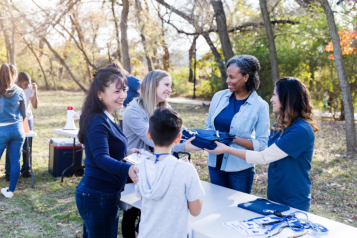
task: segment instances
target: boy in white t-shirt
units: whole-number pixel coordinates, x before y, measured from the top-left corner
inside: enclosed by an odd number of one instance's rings
[[[200,214],[202,206],[202,198],[205,194],[200,182],[196,169],[189,163],[177,159],[170,153],[173,146],[180,142],[182,124],[182,120],[178,113],[170,109],[164,108],[158,108],[150,118],[149,123],[149,128],[147,134],[148,138],[154,142],[154,155],[150,158],[146,159],[138,165],[139,173],[139,181],[135,186],[135,190],[136,196],[142,198],[141,215],[139,230],[139,238],[187,238],[189,230],[188,222],[189,214],[196,216]]]

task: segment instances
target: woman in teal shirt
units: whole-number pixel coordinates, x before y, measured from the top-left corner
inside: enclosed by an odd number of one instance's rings
[[[260,84],[258,73],[260,69],[260,64],[256,57],[248,55],[242,55],[231,58],[227,63],[227,79],[228,89],[216,93],[213,97],[206,122],[206,129],[210,129],[230,133],[236,136],[232,145],[234,148],[246,150],[246,149],[258,151],[264,150],[267,145],[269,133],[269,128],[270,124],[268,103],[261,98],[256,92]],[[247,193],[251,192],[252,185],[255,173],[253,164],[248,163],[238,156],[222,153],[217,155],[210,153],[208,159],[208,166],[211,183]]]
[[[287,77],[279,80],[276,84],[271,100],[273,107],[273,112],[279,114],[277,122],[272,129],[268,144],[268,148],[260,152],[236,149],[219,143],[216,149],[208,152],[217,154],[226,153],[239,157],[245,160],[249,163],[260,164],[269,164],[268,177],[268,186],[267,199],[277,202],[305,211],[309,211],[311,200],[311,182],[309,175],[314,146],[314,132],[319,131],[313,119],[313,108],[310,102],[310,97],[307,88],[301,83],[299,79]]]

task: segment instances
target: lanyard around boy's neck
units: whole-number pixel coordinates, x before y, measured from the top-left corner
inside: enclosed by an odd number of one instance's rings
[[[156,156],[156,159],[154,163],[156,163],[158,161],[159,157],[159,156],[164,155],[171,155],[171,153],[166,153],[156,154],[154,153],[152,154]]]

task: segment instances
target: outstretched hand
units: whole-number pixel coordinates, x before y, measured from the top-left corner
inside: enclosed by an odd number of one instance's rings
[[[137,184],[139,180],[139,178],[137,174],[139,173],[139,169],[135,166],[137,165],[132,165],[129,170],[129,176],[135,185],[136,184]]]
[[[217,146],[214,150],[203,149],[209,153],[215,154],[217,155],[226,153],[226,152],[229,147],[229,146],[226,145],[217,141],[214,142],[218,145]]]
[[[184,143],[184,151],[189,152],[193,151],[197,151],[201,150],[201,148],[194,146],[191,142],[197,137],[192,137],[185,142]]]

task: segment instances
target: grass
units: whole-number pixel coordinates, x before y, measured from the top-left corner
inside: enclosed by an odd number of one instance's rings
[[[61,185],[60,178],[54,178],[48,172],[48,161],[49,157],[48,146],[50,138],[62,137],[51,132],[55,128],[63,128],[66,120],[66,109],[68,105],[74,106],[74,110],[79,110],[84,98],[83,92],[49,91],[40,91],[39,98],[40,102],[38,110],[33,110],[34,116],[34,128],[38,135],[34,138],[33,151],[33,161],[36,187],[32,190],[30,178],[20,178],[13,199],[6,199],[0,196],[0,237],[82,237],[82,223],[75,204],[74,194],[76,186],[82,177],[75,177],[65,178]],[[316,135],[315,148],[311,171],[311,176],[313,184],[311,212],[315,214],[353,226],[357,227],[357,156],[346,156],[344,122],[340,122],[324,120],[318,120],[320,131]],[[203,128],[208,111],[207,107],[177,104],[170,105],[181,114],[184,120],[184,125],[188,128]],[[266,198],[267,176],[268,166],[257,165],[252,194]],[[209,181],[207,165],[207,154],[203,151],[192,153],[192,158],[202,180]],[[0,166],[0,187],[7,187],[9,183],[4,180],[4,167]],[[4,162],[4,155],[1,161]]]

